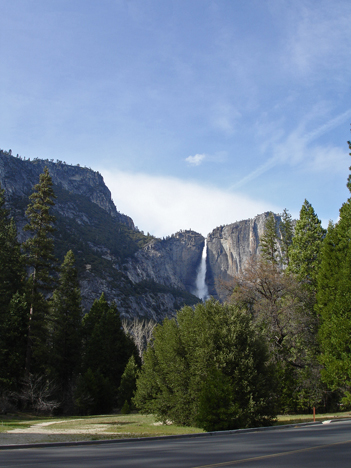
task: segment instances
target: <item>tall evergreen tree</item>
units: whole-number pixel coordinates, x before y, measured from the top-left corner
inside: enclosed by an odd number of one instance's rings
[[[0,314],[3,307],[7,307],[12,297],[15,293],[23,288],[24,270],[24,266],[21,255],[19,242],[17,240],[17,230],[13,218],[10,218],[9,212],[5,207],[5,191],[0,187]]]
[[[71,249],[66,255],[60,270],[59,284],[53,295],[51,303],[51,341],[52,345],[51,356],[51,374],[59,390],[59,398],[63,405],[69,402],[73,379],[78,370],[80,362],[82,333],[81,326],[82,315],[81,298],[77,272],[74,266],[75,258]]]
[[[0,390],[17,390],[19,386],[20,382],[24,375],[27,339],[28,321],[28,306],[25,294],[16,292],[12,297],[4,312],[6,312],[1,314],[0,333]]]
[[[30,314],[28,332],[28,337],[26,359],[26,373],[29,374],[33,371],[38,372],[43,365],[45,365],[47,359],[46,336],[46,319],[48,311],[48,305],[46,297],[52,291],[54,282],[52,273],[55,269],[56,260],[53,254],[54,246],[52,235],[55,229],[53,225],[55,221],[55,217],[50,212],[56,197],[54,193],[52,179],[46,166],[41,176],[38,184],[34,186],[34,190],[30,197],[30,202],[26,212],[29,222],[23,229],[30,232],[31,237],[27,239],[23,245],[26,253],[26,258],[27,264],[30,269],[29,285]]]
[[[266,220],[265,225],[264,235],[261,237],[260,242],[261,257],[267,262],[273,265],[277,265],[278,263],[279,244],[278,243],[278,227],[277,222],[273,213],[271,212]]]
[[[325,236],[325,229],[321,226],[321,222],[315,212],[311,204],[305,200],[300,211],[300,215],[299,219],[296,223],[294,236],[289,251],[289,271],[295,274],[298,280],[305,282],[306,288],[314,293],[317,287],[317,277],[320,260],[320,251],[323,240]]]
[[[98,301],[96,299],[90,311],[85,316],[83,320],[83,343],[82,372],[91,378],[91,372],[96,376],[102,376],[109,384],[113,392],[116,401],[122,375],[130,357],[133,353],[139,363],[138,351],[131,338],[124,333],[118,311],[115,304],[108,305],[103,293]],[[98,395],[90,395],[94,398],[98,398]],[[99,405],[94,404],[95,411]]]
[[[121,382],[120,386],[118,390],[118,402],[121,407],[127,402],[127,404],[131,409],[133,406],[132,399],[134,396],[136,389],[136,381],[139,373],[140,367],[136,361],[134,355],[132,355],[129,360],[126,366],[121,378]]]
[[[281,221],[279,226],[280,230],[281,238],[281,261],[282,265],[289,266],[290,257],[289,254],[289,250],[292,243],[294,232],[292,218],[290,214],[286,208],[281,215]]]
[[[25,360],[25,356],[27,329],[27,306],[24,291],[24,278],[25,274],[24,267],[20,250],[20,245],[17,239],[17,230],[13,219],[9,217],[9,213],[5,206],[4,190],[0,190],[0,386],[3,389],[14,389],[23,375]]]
[[[351,325],[351,196],[340,210],[340,219],[334,227],[331,222],[322,248],[321,263],[318,279],[317,305],[316,309],[321,319],[320,335],[321,351],[321,361],[324,366],[322,376],[324,381],[334,390],[341,390],[344,394],[346,403],[351,405],[351,351],[350,347]],[[349,175],[347,185],[351,193],[351,175]],[[348,142],[350,151],[351,149],[351,142]]]

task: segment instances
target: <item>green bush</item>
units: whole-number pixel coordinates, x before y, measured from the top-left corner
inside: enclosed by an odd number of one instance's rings
[[[126,400],[123,405],[121,410],[121,414],[129,414],[131,411],[130,405],[129,404],[127,400]]]
[[[264,339],[254,328],[248,314],[233,305],[222,305],[218,302],[211,300],[194,308],[185,307],[179,312],[176,319],[166,320],[155,328],[153,341],[144,355],[144,364],[137,382],[137,389],[134,402],[142,411],[156,414],[162,422],[170,420],[179,425],[197,425],[208,430],[230,429],[271,424],[274,417],[274,389],[272,368],[267,364],[268,356]]]

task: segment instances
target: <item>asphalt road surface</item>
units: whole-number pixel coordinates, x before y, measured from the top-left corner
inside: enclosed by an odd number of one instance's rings
[[[61,467],[66,468],[89,467],[110,468],[114,467],[133,468],[220,468],[225,467],[266,468],[319,467],[351,468],[351,421],[341,421],[328,424],[321,424],[310,426],[300,426],[264,431],[215,435],[213,436],[150,440],[146,439],[99,445],[48,447],[7,450],[0,450],[0,467],[33,468],[47,467],[52,468]]]

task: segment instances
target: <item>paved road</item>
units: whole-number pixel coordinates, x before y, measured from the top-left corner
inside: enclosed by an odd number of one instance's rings
[[[336,422],[331,424],[280,429],[269,431],[230,434],[192,438],[153,440],[143,440],[102,445],[36,448],[0,451],[0,467],[33,468],[47,467],[52,468],[61,467],[65,468],[90,467],[109,468],[117,467],[130,468],[213,468],[234,467],[257,468],[328,467],[347,468],[351,467],[351,422]]]

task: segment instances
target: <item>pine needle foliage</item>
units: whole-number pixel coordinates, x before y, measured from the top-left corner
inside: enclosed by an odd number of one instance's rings
[[[300,211],[300,216],[296,223],[294,236],[289,251],[289,255],[290,261],[288,270],[296,275],[299,280],[305,282],[306,286],[310,291],[315,292],[317,287],[317,279],[318,271],[321,259],[320,254],[322,243],[326,232],[322,225],[311,204],[305,200]]]
[[[273,213],[271,212],[266,220],[265,225],[264,233],[260,240],[260,253],[262,258],[267,262],[276,266],[279,262],[279,254],[278,231],[278,224],[276,219]]]
[[[321,265],[318,276],[318,289],[316,310],[321,320],[321,325],[319,333],[321,348],[321,361],[324,367],[322,377],[332,390],[341,391],[344,396],[344,403],[351,406],[351,349],[350,345],[351,327],[351,196],[340,210],[340,219],[335,226],[330,222],[326,237],[323,244]],[[351,175],[349,175],[347,185],[351,193]],[[348,144],[351,151],[351,144],[349,140]]]
[[[80,363],[82,332],[82,315],[81,298],[77,272],[75,265],[75,259],[72,251],[69,251],[66,255],[60,270],[59,284],[53,295],[50,313],[51,343],[52,349],[50,366],[52,379],[56,382],[60,390],[60,401],[67,399],[69,391],[74,377],[78,371]]]
[[[28,312],[26,298],[24,292],[24,281],[25,273],[23,260],[20,249],[20,245],[17,239],[17,233],[16,226],[8,211],[5,206],[5,191],[0,188],[0,367],[1,371],[0,376],[0,386],[1,390],[12,390],[17,389],[18,383],[23,374],[25,362],[24,356],[26,348]]]
[[[42,371],[47,363],[48,355],[46,345],[47,333],[46,320],[48,312],[48,303],[45,297],[52,292],[54,281],[53,273],[56,261],[53,253],[54,245],[52,234],[55,230],[54,226],[55,218],[50,211],[54,203],[55,196],[51,177],[47,168],[45,168],[39,179],[39,183],[34,186],[34,192],[29,196],[30,202],[26,212],[29,222],[23,229],[32,235],[23,244],[26,255],[26,262],[30,272],[28,283],[30,310],[26,359],[26,374]]]
[[[285,208],[281,216],[281,221],[279,227],[281,239],[281,264],[284,266],[289,266],[290,259],[289,250],[292,243],[293,238],[294,234],[294,230],[292,218],[290,213]]]

